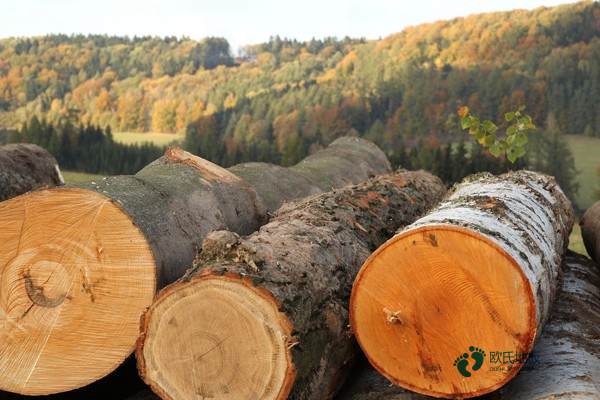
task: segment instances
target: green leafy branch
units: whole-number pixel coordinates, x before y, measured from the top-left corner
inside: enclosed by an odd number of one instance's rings
[[[506,130],[506,134],[502,137],[497,136],[498,126],[490,120],[482,120],[471,113],[467,106],[459,108],[458,113],[461,119],[461,126],[463,130],[468,130],[469,134],[475,138],[479,144],[490,152],[494,157],[498,158],[503,155],[512,163],[526,154],[525,146],[528,144],[528,138],[527,133],[532,130],[536,129],[531,117],[523,113],[524,105],[515,110],[504,115],[506,122],[510,123]]]

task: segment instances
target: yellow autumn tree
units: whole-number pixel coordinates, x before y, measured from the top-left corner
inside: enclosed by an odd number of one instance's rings
[[[164,99],[163,100],[159,100],[154,103],[151,116],[151,125],[154,132],[172,133],[176,132],[177,121],[177,104],[176,100]]]

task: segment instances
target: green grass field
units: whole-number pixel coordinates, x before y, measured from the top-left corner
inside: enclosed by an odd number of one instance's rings
[[[586,249],[585,249],[581,235],[581,231],[580,227],[576,221],[569,239],[569,249],[575,252],[588,256]]]
[[[102,179],[103,175],[90,174],[82,172],[66,171],[61,171],[64,178],[66,184],[74,184]]]
[[[580,135],[567,135],[567,139],[574,156],[576,167],[579,171],[578,177],[579,189],[576,201],[579,208],[584,210],[591,206],[595,201],[600,200],[597,193],[600,188],[600,176],[596,175],[600,165],[600,139],[587,137]]]
[[[135,132],[117,132],[113,134],[115,141],[126,144],[132,144],[136,143],[140,144],[144,142],[150,142],[158,146],[166,146],[174,142],[182,142],[184,138],[184,134],[175,134],[152,132],[143,133]]]

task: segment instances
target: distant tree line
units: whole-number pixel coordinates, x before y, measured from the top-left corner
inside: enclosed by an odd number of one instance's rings
[[[88,125],[76,126],[69,122],[64,122],[56,126],[34,117],[19,130],[10,133],[6,141],[33,143],[45,148],[55,156],[61,168],[65,170],[79,171],[98,174],[116,175],[121,174],[133,174],[162,155],[163,149],[152,144],[147,143],[139,145],[135,144],[126,145],[114,141],[110,128],[102,129],[96,126]]]
[[[423,137],[416,139],[395,140],[393,146],[373,128],[361,133],[353,129],[330,136],[321,131],[312,137],[297,134],[280,147],[275,137],[269,134],[268,130],[241,145],[233,140],[219,136],[219,132],[226,129],[227,117],[212,116],[201,120],[189,127],[184,146],[188,150],[223,166],[230,166],[241,162],[256,161],[269,162],[286,165],[292,165],[342,134],[361,136],[378,144],[387,154],[394,167],[429,170],[449,184],[456,183],[469,174],[486,171],[496,174],[520,168],[527,168],[554,175],[569,198],[574,199],[578,189],[576,169],[573,156],[553,114],[549,114],[543,128],[530,134],[530,141],[527,146],[526,156],[513,164],[504,157],[496,158],[463,134],[457,131],[444,143],[435,137]]]
[[[502,157],[496,158],[469,139],[458,135],[454,141],[444,143],[432,138],[422,138],[417,141],[399,142],[393,150],[381,142],[375,141],[388,155],[395,168],[424,169],[431,171],[448,184],[456,183],[469,174],[486,171],[496,174],[515,169],[529,168],[555,176],[563,189],[570,198],[574,199],[578,188],[576,180],[577,174],[573,157],[564,137],[559,130],[554,116],[550,115],[543,129],[531,134],[526,156],[513,164]],[[7,142],[25,142],[38,144],[51,152],[57,159],[62,169],[113,175],[134,173],[162,155],[163,149],[152,144],[126,145],[114,141],[110,128],[102,129],[95,126],[76,126],[69,122],[54,125],[34,117],[18,131],[0,133],[0,143],[3,136]],[[213,132],[201,136],[190,134],[184,144],[187,149],[198,155],[224,166],[229,166],[240,162],[259,161],[290,165],[321,147],[320,143],[307,141],[304,137],[298,136],[293,146],[287,147],[283,153],[278,152],[275,142],[263,139],[249,142],[247,146],[235,153],[236,159],[228,158],[227,147],[232,145],[218,137],[218,126],[204,127],[205,132]],[[348,131],[348,135],[358,135],[357,131]],[[364,138],[371,139],[367,133]]]
[[[123,38],[104,36],[56,36],[0,39],[0,125],[16,128],[34,115],[55,123],[70,113],[83,123],[110,127],[120,131],[155,131],[184,133],[188,124],[218,113],[229,118],[220,134],[239,147],[268,128],[281,147],[294,145],[296,135],[314,135],[315,131],[322,130],[324,139],[352,128],[362,133],[370,130],[383,136],[388,144],[430,135],[443,136],[453,131],[456,120],[455,110],[463,104],[478,112],[482,118],[496,120],[518,105],[526,104],[528,113],[537,121],[544,121],[549,113],[553,113],[561,132],[600,136],[600,3],[585,1],[579,3],[533,10],[482,14],[412,27],[383,39],[374,41],[329,38],[302,42],[275,36],[265,43],[247,47],[237,62],[231,56],[228,42],[220,37],[196,41],[185,38]],[[296,132],[288,133],[290,126],[296,124]],[[245,125],[253,128],[244,134]]]

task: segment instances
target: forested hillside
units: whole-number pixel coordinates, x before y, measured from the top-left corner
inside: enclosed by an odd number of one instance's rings
[[[429,144],[449,142],[458,131],[456,107],[466,104],[484,118],[498,119],[506,112],[524,103],[529,114],[542,126],[551,113],[560,132],[600,136],[600,4],[588,1],[559,7],[476,15],[412,27],[379,41],[325,39],[303,43],[274,37],[270,42],[245,48],[241,57],[234,59],[225,39],[211,38],[200,41],[171,38],[122,38],[99,36],[54,36],[0,40],[0,125],[16,128],[36,114],[50,122],[68,121],[110,127],[115,131],[187,132],[186,144],[191,150],[226,165],[255,158],[291,164],[303,157],[313,147],[329,143],[336,137],[351,132],[372,139],[386,149],[392,158],[400,159],[402,150],[425,138]]]

